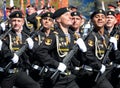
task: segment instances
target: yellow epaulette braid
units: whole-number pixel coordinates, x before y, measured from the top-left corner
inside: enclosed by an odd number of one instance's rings
[[[59,33],[56,31],[53,32],[53,33],[58,35]]]

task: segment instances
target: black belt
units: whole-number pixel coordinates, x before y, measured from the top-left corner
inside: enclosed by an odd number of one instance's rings
[[[75,70],[79,70],[83,69],[89,71],[93,71],[93,68],[87,65],[83,65],[79,67],[75,67]]]
[[[18,68],[12,68],[14,69],[10,69],[6,72],[9,73],[15,73],[19,72]],[[0,67],[0,72],[5,72],[4,68]]]
[[[119,69],[120,68],[120,64],[113,63],[113,66]]]
[[[51,68],[50,68],[47,66],[40,67],[40,66],[33,64],[32,66],[35,70],[39,70],[39,72],[40,70],[39,75],[42,74],[43,70],[46,74],[48,71],[55,72],[56,72],[57,69]],[[71,71],[67,70],[64,72],[60,72],[60,74],[65,75],[71,75]]]

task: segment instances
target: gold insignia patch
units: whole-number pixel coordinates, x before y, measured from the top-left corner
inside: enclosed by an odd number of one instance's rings
[[[50,14],[47,15],[50,17]]]
[[[52,41],[52,39],[48,38],[45,39],[45,44],[47,45],[51,45]]]
[[[119,36],[118,34],[114,37],[118,40],[119,40]]]
[[[88,45],[92,47],[93,45],[93,41],[92,40],[88,40]]]
[[[102,10],[99,10],[100,13],[102,13]]]
[[[60,40],[61,41],[65,40],[61,37]]]
[[[16,14],[17,17],[19,17],[19,14]]]
[[[110,15],[113,13],[109,12],[109,16]]]

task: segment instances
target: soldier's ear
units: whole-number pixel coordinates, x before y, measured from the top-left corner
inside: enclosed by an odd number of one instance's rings
[[[115,24],[118,22],[116,18],[115,20]]]
[[[23,17],[22,22],[23,26],[25,21]]]
[[[61,20],[59,16],[58,18],[55,19],[57,23],[58,21],[60,24]]]

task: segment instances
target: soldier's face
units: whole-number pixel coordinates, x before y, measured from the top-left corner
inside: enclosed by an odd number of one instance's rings
[[[69,26],[72,25],[72,17],[70,13],[71,12],[68,12],[64,13],[64,14],[60,16],[60,23],[65,26]]]
[[[47,29],[51,28],[53,25],[53,19],[49,17],[44,17],[46,18],[43,18],[41,22],[42,22],[43,27]]]
[[[80,27],[82,19],[80,18],[82,17],[77,16],[73,16],[72,18],[72,22],[73,22],[72,26],[74,29],[78,29]]]
[[[93,17],[92,21],[95,27],[101,28],[105,26],[106,22],[106,16],[105,15],[100,13],[101,14],[97,14]]]
[[[114,27],[114,26],[117,22],[116,16],[115,18],[113,15],[108,15],[107,18],[106,27],[110,28]]]
[[[29,7],[28,10],[28,15],[30,15],[36,12],[35,8],[31,7]]]
[[[23,27],[24,22],[23,18],[12,18],[11,21],[11,25],[13,29],[13,30],[17,31],[22,30],[22,25]]]

